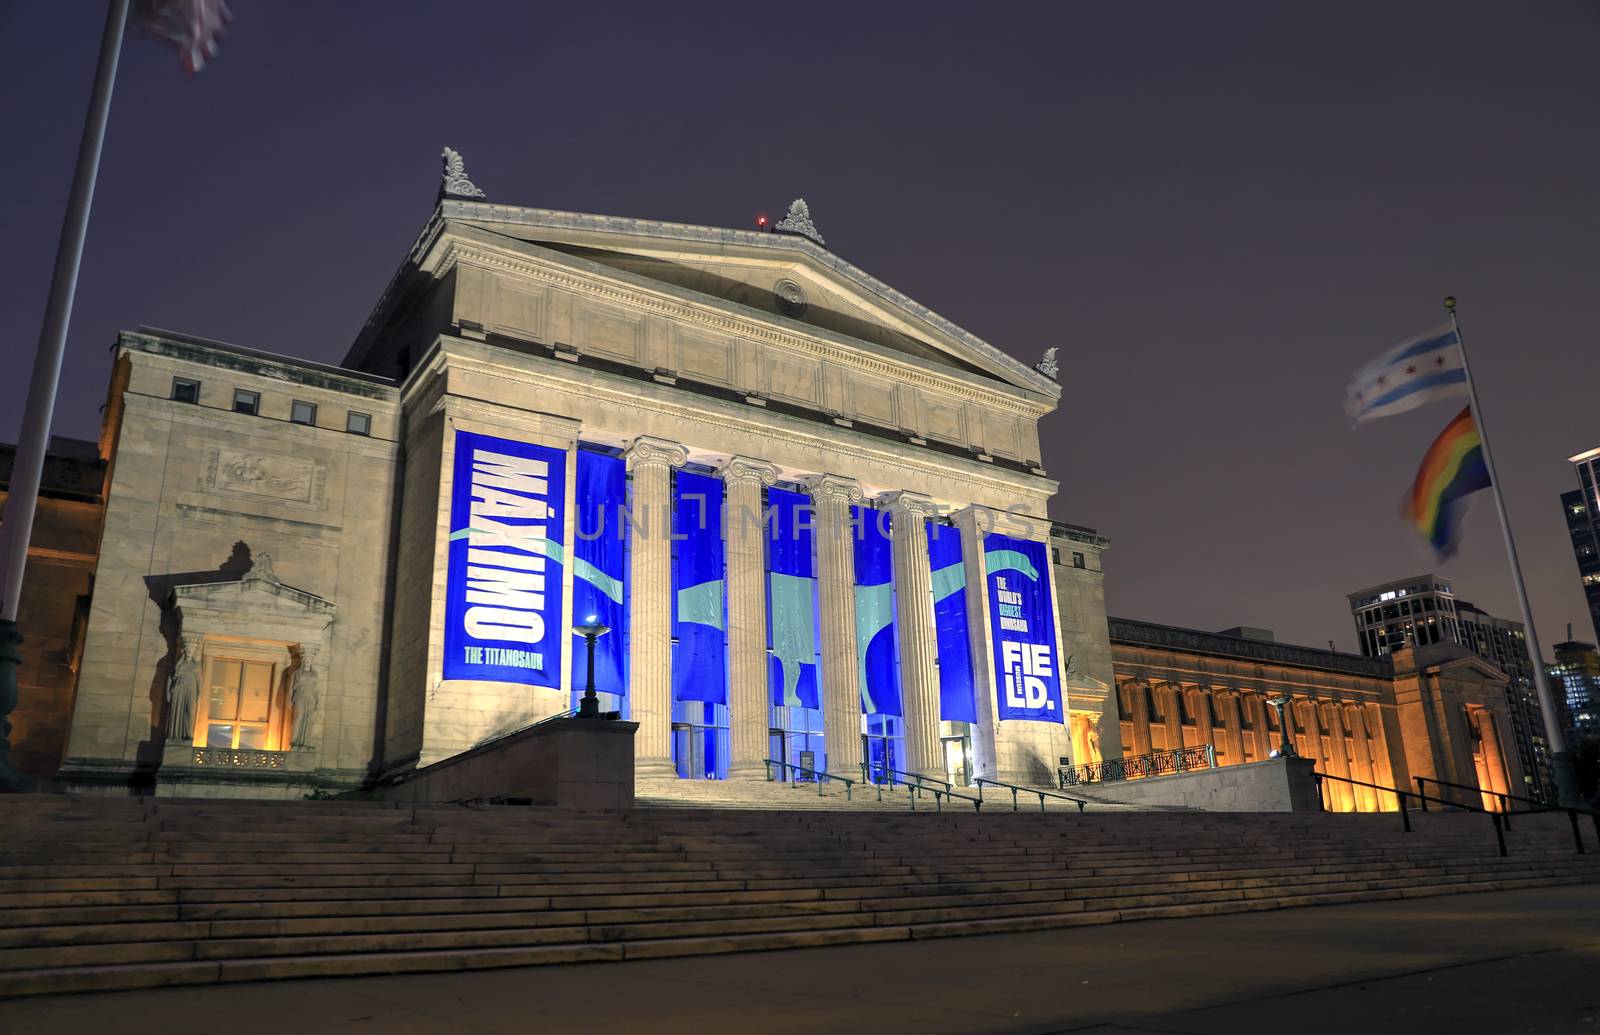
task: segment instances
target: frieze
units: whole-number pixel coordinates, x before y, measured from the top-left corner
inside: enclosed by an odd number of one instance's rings
[[[207,488],[226,493],[254,496],[323,510],[326,500],[326,466],[305,459],[229,449],[214,448],[209,452],[205,480]]]
[[[262,769],[283,769],[288,756],[287,752],[264,750],[196,747],[194,751],[193,763],[196,767]]]

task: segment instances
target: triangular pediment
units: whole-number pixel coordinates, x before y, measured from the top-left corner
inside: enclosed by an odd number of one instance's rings
[[[634,286],[651,287],[711,304],[857,342],[873,350],[901,356],[918,365],[1007,386],[1053,401],[1060,396],[1058,383],[804,237],[446,200],[418,245],[419,253],[449,233],[498,240],[504,246],[606,273]]]
[[[182,584],[173,587],[173,602],[180,609],[289,618],[332,620],[336,610],[335,604],[319,596],[286,584],[274,576],[253,573],[237,581]]]

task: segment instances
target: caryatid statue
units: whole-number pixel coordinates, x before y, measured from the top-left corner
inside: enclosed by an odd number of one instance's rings
[[[195,711],[199,693],[199,669],[197,640],[183,636],[180,640],[180,651],[169,679],[166,696],[169,706],[168,712],[167,735],[169,739],[191,741],[194,734]]]
[[[290,692],[290,703],[293,725],[292,729],[291,746],[296,748],[310,746],[313,724],[319,704],[318,675],[311,658],[306,655],[294,672]]]

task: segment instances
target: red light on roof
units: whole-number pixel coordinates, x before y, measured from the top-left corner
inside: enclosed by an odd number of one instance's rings
[[[758,215],[756,222],[757,228],[765,228],[768,222],[768,218],[764,215]]]

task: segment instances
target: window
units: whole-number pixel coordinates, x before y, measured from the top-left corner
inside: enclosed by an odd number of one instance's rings
[[[264,662],[218,659],[211,665],[211,681],[207,698],[205,746],[219,748],[270,749],[276,747],[271,731],[274,665]]]
[[[1080,569],[1086,569],[1086,559],[1084,553],[1075,551],[1072,553],[1073,567]]]
[[[370,435],[371,421],[370,415],[350,410],[347,415],[347,424],[346,429],[348,433],[363,435]]]
[[[316,421],[317,408],[315,404],[298,400],[294,400],[291,405],[291,421],[298,424],[309,425],[315,425]]]
[[[255,416],[259,409],[259,394],[241,389],[235,389],[233,396],[233,412]]]
[[[196,380],[174,377],[172,382],[171,399],[182,403],[197,404],[201,384]]]
[[[1052,562],[1054,566],[1061,566],[1061,556],[1059,547],[1052,546],[1051,550]]]

